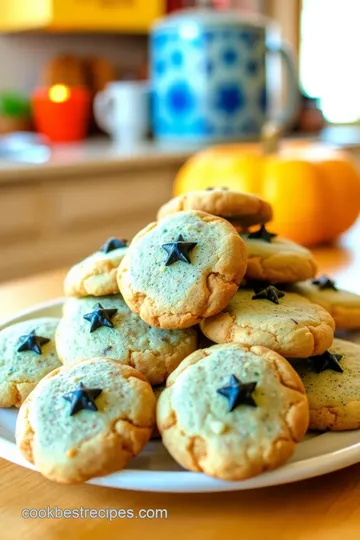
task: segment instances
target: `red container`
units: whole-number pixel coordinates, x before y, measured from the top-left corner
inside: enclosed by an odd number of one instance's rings
[[[33,114],[36,130],[40,133],[45,135],[53,142],[69,142],[82,140],[87,136],[89,124],[91,97],[89,90],[84,87],[69,87],[61,84],[57,84],[49,88],[39,88],[34,91],[31,98],[32,104]]]

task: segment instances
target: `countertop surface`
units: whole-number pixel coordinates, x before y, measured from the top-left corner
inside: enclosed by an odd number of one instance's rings
[[[6,183],[10,181],[24,181],[36,178],[53,178],[69,174],[82,174],[125,170],[131,168],[145,168],[149,166],[172,164],[179,166],[196,151],[211,145],[192,142],[172,142],[146,141],[132,145],[128,145],[110,141],[106,136],[90,138],[80,143],[58,144],[51,149],[50,159],[43,163],[12,162],[0,159],[0,183]],[[295,134],[285,137],[283,143],[285,147],[295,142],[314,141],[351,150],[356,152],[360,147],[360,128],[335,126],[324,129],[320,137],[316,138],[312,135]],[[248,142],[243,140],[244,145]]]
[[[79,171],[82,173],[88,171],[95,172],[100,169],[107,170],[134,167],[146,167],[150,165],[172,163],[180,164],[202,146],[194,144],[159,143],[152,141],[128,146],[113,142],[106,138],[98,137],[80,143],[64,144],[55,145],[51,150],[50,160],[40,163],[23,163],[0,160],[0,181],[11,180],[23,180],[27,178],[43,177],[55,174],[67,174]]]
[[[114,490],[85,484],[69,486],[52,483],[36,473],[0,459],[0,471],[1,485],[0,500],[1,538],[5,540],[38,538],[76,540],[135,538],[153,539],[170,538],[219,539],[217,538],[261,540],[313,540],[349,538],[356,538],[360,530],[360,464],[325,476],[293,484],[243,492],[205,494],[201,495],[148,493]],[[62,296],[62,282],[67,269],[60,270],[0,285],[0,319],[36,303]],[[320,248],[314,252],[319,265],[319,271],[328,273],[337,279],[338,284],[360,293],[360,221],[356,226],[346,234],[337,246]],[[135,513],[140,509],[167,509],[168,519],[120,519],[110,522],[104,519],[23,519],[20,512],[25,508],[45,508],[49,506],[62,508],[99,508],[133,509]]]

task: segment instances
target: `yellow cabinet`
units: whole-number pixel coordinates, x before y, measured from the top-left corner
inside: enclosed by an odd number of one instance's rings
[[[148,31],[153,21],[165,14],[165,0],[0,0],[0,31],[17,31],[36,30],[63,31],[144,32]]]

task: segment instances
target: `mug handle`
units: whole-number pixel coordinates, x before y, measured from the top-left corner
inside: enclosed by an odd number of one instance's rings
[[[295,120],[300,109],[300,98],[299,81],[297,73],[294,55],[291,46],[284,42],[277,43],[266,44],[267,52],[272,53],[279,54],[284,64],[286,72],[287,94],[287,102],[284,111],[282,112],[278,121],[281,127],[285,127],[292,123]]]
[[[99,127],[104,131],[110,135],[112,134],[114,127],[113,103],[112,96],[105,90],[98,92],[95,96],[93,106],[95,119]]]

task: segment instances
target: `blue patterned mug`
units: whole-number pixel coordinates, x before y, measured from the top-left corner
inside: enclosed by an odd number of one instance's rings
[[[278,76],[269,77],[266,68],[267,52],[275,52],[281,55],[285,63],[287,78],[287,105],[280,118],[272,118],[285,126],[297,113],[299,92],[296,73],[290,51],[278,40],[270,42],[266,21],[257,19],[250,20],[239,12],[221,12],[205,10],[187,10],[170,16],[154,25],[151,36],[151,70],[153,103],[152,110],[152,123],[155,136],[162,139],[208,141],[235,138],[247,138],[257,136],[265,122],[271,115],[268,104],[271,99],[272,90]]]

